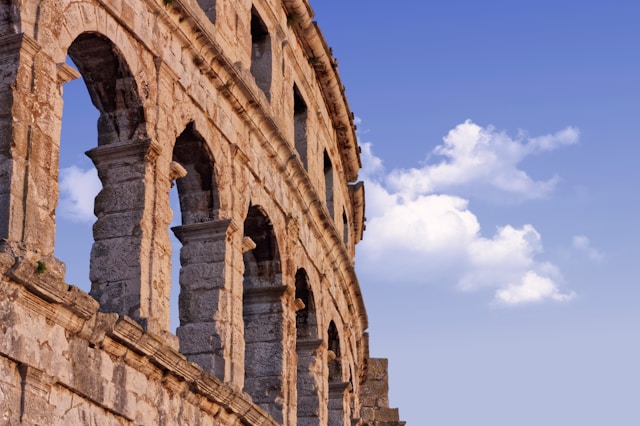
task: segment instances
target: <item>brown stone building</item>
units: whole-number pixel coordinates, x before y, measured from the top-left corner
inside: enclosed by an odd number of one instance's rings
[[[357,180],[360,161],[353,120],[333,58],[305,0],[0,0],[0,425],[400,425],[397,411],[388,408],[385,360],[369,359],[366,312],[353,265],[355,247],[364,229],[364,188]],[[82,76],[99,115],[96,146],[87,153],[97,170],[103,188],[95,200],[90,295],[65,282],[65,265],[53,257],[57,201],[63,83]],[[170,231],[181,240],[179,326],[175,335],[170,331],[169,302],[172,269]],[[181,225],[171,229],[170,190],[175,183],[179,192]]]

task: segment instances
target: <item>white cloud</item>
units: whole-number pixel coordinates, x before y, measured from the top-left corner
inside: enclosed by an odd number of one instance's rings
[[[515,284],[511,284],[504,288],[497,290],[495,294],[495,299],[498,303],[502,303],[508,305],[517,305],[548,300],[563,302],[569,301],[575,297],[575,293],[560,293],[555,283],[547,277],[543,277],[532,271],[528,271],[522,278],[521,282]]]
[[[444,145],[436,148],[450,160],[431,166],[427,165],[419,169],[385,171],[383,162],[375,156],[369,143],[362,144],[363,178],[366,182],[367,210],[367,236],[358,248],[358,269],[363,278],[418,284],[449,283],[464,292],[494,290],[494,302],[504,305],[516,305],[546,301],[564,302],[572,299],[576,294],[561,291],[562,275],[556,266],[539,258],[543,253],[542,236],[530,223],[517,227],[510,225],[498,227],[492,237],[483,236],[478,218],[470,209],[468,200],[449,191],[443,193],[442,188],[453,189],[473,180],[496,186],[498,181],[491,173],[520,176],[523,188],[538,188],[538,193],[550,190],[545,183],[535,182],[515,167],[527,154],[553,149],[558,146],[575,142],[578,132],[570,128],[552,135],[535,138],[513,140],[491,129],[484,129],[468,121],[449,132]],[[523,196],[525,189],[518,189],[511,192],[515,196]]]
[[[591,260],[597,262],[601,262],[604,258],[600,251],[592,247],[589,240],[586,236],[582,235],[577,235],[572,238],[572,245],[575,250],[587,256]]]
[[[63,217],[71,221],[91,223],[95,221],[95,217],[93,212],[94,200],[101,188],[101,183],[98,177],[95,168],[84,170],[76,166],[71,166],[60,170],[60,199],[58,213]]]
[[[577,144],[579,133],[575,128],[570,127],[553,134],[531,138],[521,131],[515,139],[491,126],[484,128],[468,120],[450,131],[443,139],[444,144],[437,146],[431,154],[430,158],[443,158],[440,162],[433,164],[429,162],[421,168],[394,170],[388,175],[386,183],[389,188],[407,199],[412,199],[421,194],[454,190],[481,195],[496,193],[503,193],[524,200],[546,197],[555,187],[559,179],[556,175],[546,180],[535,180],[517,166],[527,157],[567,145]]]

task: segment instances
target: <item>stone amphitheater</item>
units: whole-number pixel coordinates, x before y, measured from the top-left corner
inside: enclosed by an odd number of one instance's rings
[[[353,119],[332,52],[324,40],[308,0],[0,0],[0,425],[403,425],[397,410],[388,407],[387,360],[369,358],[366,312],[361,289],[354,271],[355,248],[364,231],[364,187],[358,180],[360,160]],[[95,200],[89,295],[65,280],[65,265],[54,257],[60,146],[64,83],[82,77],[99,116],[97,140],[88,154],[103,186]],[[171,232],[180,240],[179,321],[175,335],[170,328]],[[173,215],[169,195],[174,184],[179,194],[181,225],[169,228]]]

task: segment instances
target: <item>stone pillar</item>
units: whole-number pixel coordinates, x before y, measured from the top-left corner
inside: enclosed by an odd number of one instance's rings
[[[319,353],[323,346],[323,341],[320,339],[308,339],[304,340],[297,340],[296,345],[296,350],[298,358],[297,365],[297,426],[316,426],[321,424],[320,389],[319,375],[318,374],[320,367],[318,364],[320,359]]]
[[[329,383],[328,408],[328,424],[338,426],[345,426],[349,424],[346,420],[345,399],[346,394],[350,389],[352,385],[348,382],[334,382]]]
[[[94,210],[97,220],[93,227],[94,243],[91,254],[90,275],[92,286],[90,294],[99,302],[103,312],[114,312],[132,317],[148,331],[160,334],[169,328],[169,304],[170,282],[157,282],[150,266],[153,262],[150,256],[153,240],[155,201],[154,191],[155,161],[159,152],[158,145],[148,139],[124,143],[103,145],[86,152],[96,166],[103,187],[96,198]]]
[[[181,261],[179,310],[180,308],[180,325],[176,333],[180,341],[180,351],[191,361],[196,363],[225,382],[230,382],[231,354],[232,345],[231,290],[228,285],[227,276],[232,274],[227,265],[227,236],[239,229],[232,220],[227,219],[178,226],[171,229],[183,245],[180,255]]]
[[[65,80],[60,80],[56,64],[42,52],[36,41],[23,34],[0,37],[0,239],[23,243],[45,255],[53,255],[55,232],[55,210],[58,195],[57,176],[60,127],[62,108],[60,85]]]
[[[285,416],[287,412],[288,394],[284,388],[285,376],[283,371],[284,361],[284,317],[282,298],[289,287],[283,285],[267,287],[254,287],[244,291],[243,313],[245,344],[245,374],[244,391],[250,395],[255,403],[262,407],[280,424],[284,423]]]

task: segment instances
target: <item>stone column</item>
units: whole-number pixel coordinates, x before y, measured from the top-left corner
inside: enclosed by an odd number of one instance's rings
[[[318,364],[320,359],[319,352],[324,348],[322,339],[307,339],[296,341],[296,351],[298,356],[297,369],[297,426],[316,426],[321,424],[320,390],[319,373],[320,367]]]
[[[348,382],[336,382],[334,383],[329,383],[328,413],[329,420],[328,424],[338,426],[344,426],[348,424],[345,419],[345,395],[350,389],[352,385]]]
[[[245,374],[244,391],[250,395],[255,403],[264,408],[278,423],[283,424],[286,416],[288,404],[288,393],[284,387],[285,380],[284,367],[284,316],[282,298],[289,287],[283,286],[260,287],[245,289],[244,294],[243,312],[245,344]]]
[[[227,383],[231,380],[232,354],[232,322],[231,313],[232,297],[227,278],[232,272],[227,264],[228,253],[227,246],[227,237],[239,228],[232,220],[228,219],[179,226],[171,228],[183,245],[180,255],[181,261],[179,310],[180,308],[180,325],[176,333],[180,341],[180,351],[191,361],[196,363]]]
[[[57,65],[42,52],[37,42],[24,34],[0,37],[0,238],[25,243],[28,247],[48,256],[53,254],[55,233],[55,209],[57,202],[57,175],[60,127],[62,108],[60,84],[68,79],[72,78],[72,74],[59,74]]]
[[[94,210],[97,220],[93,227],[94,243],[91,254],[90,275],[92,286],[90,294],[100,303],[101,310],[130,316],[141,324],[148,332],[160,333],[167,330],[169,322],[169,283],[157,282],[151,269],[150,248],[153,243],[154,217],[154,187],[155,161],[159,152],[158,146],[149,138],[125,143],[103,145],[86,152],[96,166],[103,187],[96,198]]]

